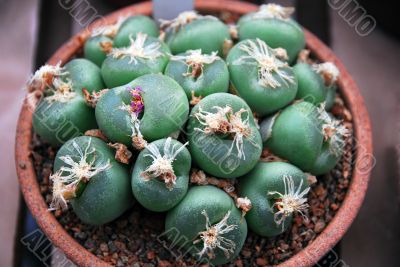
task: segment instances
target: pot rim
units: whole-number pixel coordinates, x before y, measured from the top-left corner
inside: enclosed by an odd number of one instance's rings
[[[307,47],[320,61],[331,61],[337,66],[341,74],[338,81],[338,88],[352,114],[356,145],[356,154],[352,172],[352,180],[342,204],[334,217],[313,242],[286,261],[282,262],[279,266],[312,266],[330,250],[343,236],[355,218],[360,208],[366,193],[371,170],[375,162],[372,153],[372,142],[371,125],[369,117],[364,101],[356,84],[342,63],[326,45],[304,28]],[[105,262],[101,260],[87,250],[69,235],[48,209],[47,205],[40,192],[39,186],[31,158],[30,147],[32,136],[32,119],[35,103],[30,97],[26,96],[19,116],[16,134],[15,153],[16,168],[21,190],[28,207],[39,226],[55,246],[65,253],[68,258],[79,266],[110,266]],[[47,63],[55,65],[60,61],[64,63],[75,55],[82,46],[85,40],[90,34],[90,29],[101,25],[113,23],[121,16],[140,14],[151,15],[152,2],[144,2],[126,7],[116,11],[95,22],[72,37],[54,53]],[[254,4],[230,0],[217,1],[207,0],[196,0],[195,5],[196,10],[210,12],[226,11],[239,14],[255,11],[258,7]]]

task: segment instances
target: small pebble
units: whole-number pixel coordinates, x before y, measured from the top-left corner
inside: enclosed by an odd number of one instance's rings
[[[322,231],[325,227],[326,224],[325,223],[323,220],[320,220],[315,224],[314,231],[317,233],[323,232]]]
[[[152,260],[155,258],[155,252],[153,251],[148,251],[147,254],[147,259]]]
[[[243,267],[243,261],[240,259],[239,259],[235,261],[235,266],[238,267]]]
[[[241,253],[244,257],[249,258],[251,255],[252,254],[250,250],[244,249],[242,249]]]
[[[263,258],[257,258],[256,260],[256,264],[259,266],[263,266],[267,265],[267,261]]]
[[[108,252],[109,250],[109,249],[106,243],[104,243],[104,242],[100,244],[100,250],[103,252]]]
[[[110,252],[113,253],[117,251],[118,249],[112,241],[109,241],[107,244]]]

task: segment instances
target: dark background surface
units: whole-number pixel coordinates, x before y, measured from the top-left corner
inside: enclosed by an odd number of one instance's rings
[[[367,197],[358,217],[335,251],[339,254],[342,265],[357,266],[397,266],[400,261],[399,192],[399,162],[398,158],[400,125],[399,120],[399,93],[400,87],[397,81],[400,65],[399,44],[397,39],[399,34],[393,5],[388,1],[358,1],[377,21],[379,26],[369,35],[363,38],[341,17],[338,11],[330,7],[324,0],[297,0],[296,4],[298,21],[313,32],[332,47],[335,52],[342,60],[360,87],[373,121],[374,153],[377,163],[373,171]],[[24,94],[15,87],[21,86],[26,77],[16,77],[19,82],[10,82],[11,75],[6,74],[17,72],[18,60],[28,69],[35,69],[43,64],[59,46],[80,28],[68,12],[61,8],[58,1],[44,0],[39,2],[35,0],[25,1],[20,0],[13,4],[2,1],[0,14],[11,11],[14,16],[8,14],[0,20],[2,40],[10,42],[1,52],[11,51],[16,54],[8,54],[7,58],[11,64],[2,67],[1,80],[5,90],[1,90],[0,110],[12,114],[9,118],[2,116],[1,120],[7,119],[10,126],[15,121],[20,103],[17,98]],[[13,129],[5,128],[9,134],[2,133],[2,160],[4,155],[10,163],[3,167],[10,171],[1,177],[1,194],[7,202],[10,198],[21,205],[17,216],[17,205],[12,202],[2,215],[0,226],[2,236],[10,236],[8,229],[16,229],[11,234],[14,240],[1,240],[0,266],[12,266],[11,248],[15,246],[14,265],[19,266],[40,266],[44,264],[19,241],[23,236],[35,230],[35,225],[22,201],[18,200],[12,156]],[[89,1],[102,15],[133,1],[94,1]],[[320,262],[322,266],[338,266],[339,258],[332,253]],[[20,46],[26,37],[24,57],[11,50],[13,46]],[[12,103],[11,99],[16,100],[12,108],[5,108]],[[8,186],[12,187],[13,196],[7,196],[10,192]],[[280,1],[289,5],[292,1]],[[9,142],[4,145],[6,137]],[[35,25],[28,23],[33,21]]]

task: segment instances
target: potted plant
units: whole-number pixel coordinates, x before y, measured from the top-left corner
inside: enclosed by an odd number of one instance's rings
[[[184,18],[163,23],[165,43],[154,37],[156,24],[140,15],[119,23],[118,18],[136,14],[151,15],[151,2],[136,4],[113,13],[74,36],[53,55],[48,62],[52,69],[39,72],[44,82],[50,80],[53,91],[38,103],[46,84],[27,97],[21,110],[16,137],[16,166],[22,192],[30,210],[49,239],[75,263],[84,266],[101,266],[109,264],[128,264],[143,260],[168,265],[151,245],[158,240],[157,248],[174,239],[174,229],[192,240],[198,256],[211,264],[255,262],[259,265],[310,266],[329,251],[342,237],[356,215],[366,192],[372,161],[372,143],[369,117],[358,88],[342,64],[328,47],[289,18],[290,9],[274,10],[278,15],[272,17],[254,5],[235,1],[196,1],[196,9],[203,14],[230,14],[233,21],[241,16],[237,33],[217,19],[206,15],[197,23],[196,13],[186,13]],[[71,139],[66,129],[57,127],[59,110],[81,133],[98,127],[104,135],[97,131]],[[43,160],[32,157],[41,152],[54,167],[47,177],[52,181],[38,181],[37,173],[45,171]],[[127,215],[135,199],[146,209],[157,212],[168,211],[166,215],[155,215],[139,209]],[[47,111],[55,128],[49,131],[37,117]],[[215,73],[218,79],[202,81],[200,87],[188,80]],[[105,23],[125,30],[92,34]],[[178,29],[185,23],[195,21],[193,28],[199,28],[198,35]],[[290,31],[289,39],[282,40],[273,33],[281,27]],[[199,139],[208,144],[221,143],[220,149],[207,153]],[[75,213],[49,212],[49,206],[60,211],[67,206],[69,201]],[[186,123],[185,135],[189,145],[175,135]],[[335,173],[316,182],[314,175],[324,174],[333,168]],[[218,34],[206,42],[208,29],[218,28]],[[165,220],[165,231],[147,226]],[[345,130],[326,110],[343,119],[346,125]],[[128,34],[135,23],[141,26],[140,33]],[[83,48],[85,57],[91,60],[73,59]],[[196,264],[193,258],[180,257],[178,261]],[[216,165],[214,159],[221,153],[227,157]],[[50,184],[52,188],[52,199],[45,199]],[[300,51],[305,45],[311,52],[311,57]],[[37,141],[36,133],[53,146]],[[111,243],[96,242],[108,236]],[[192,160],[200,170],[191,169]],[[123,163],[132,163],[132,172]],[[296,56],[300,53],[300,62],[295,64]],[[128,252],[143,251],[138,256]],[[354,138],[347,138],[349,129]],[[332,62],[336,68],[322,62]],[[301,136],[312,137],[307,142]],[[239,37],[236,44],[230,39]],[[239,183],[231,182],[240,176]],[[165,69],[165,75],[156,74]],[[298,150],[307,151],[298,156]],[[227,77],[232,81],[229,89]],[[127,245],[119,239],[126,238]],[[145,60],[137,62],[137,56]],[[189,179],[193,185],[188,189]]]

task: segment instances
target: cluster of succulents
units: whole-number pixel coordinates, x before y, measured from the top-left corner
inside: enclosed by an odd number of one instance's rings
[[[30,89],[44,92],[34,112],[33,129],[42,139],[58,149],[51,178],[53,185],[53,200],[49,209],[67,209],[69,205],[84,223],[99,225],[110,222],[132,207],[135,201],[147,209],[156,212],[166,212],[165,231],[176,229],[182,238],[170,236],[196,257],[214,264],[228,263],[238,255],[246,239],[248,228],[262,236],[275,236],[287,230],[291,223],[293,214],[297,212],[307,219],[307,194],[310,189],[310,177],[328,173],[337,163],[341,156],[347,129],[329,113],[334,101],[339,72],[331,62],[317,64],[306,57],[304,31],[290,16],[294,9],[270,4],[261,6],[258,11],[243,16],[236,25],[226,25],[214,16],[204,16],[192,11],[182,13],[172,21],[161,21],[160,29],[151,18],[139,15],[120,19],[114,24],[93,29],[84,46],[84,58],[73,59],[64,65],[45,65],[34,74],[29,82]],[[260,161],[263,150],[273,155],[274,160]]]

